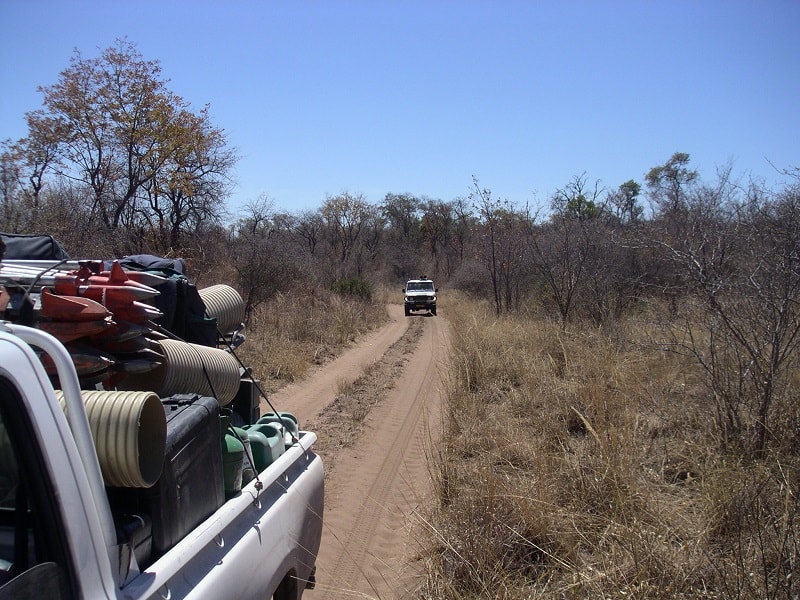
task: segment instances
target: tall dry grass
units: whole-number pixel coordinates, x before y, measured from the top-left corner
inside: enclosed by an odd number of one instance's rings
[[[722,450],[714,429],[713,403],[701,381],[702,374],[690,358],[666,351],[647,309],[610,329],[562,325],[539,316],[495,318],[488,305],[449,298],[447,316],[452,324],[452,357],[445,436],[433,461],[439,502],[430,521],[424,556],[428,576],[420,596],[432,599],[493,598],[797,598],[800,591],[795,581],[800,575],[799,461],[795,455],[772,456],[753,463]]]
[[[313,295],[279,295],[256,309],[246,330],[247,342],[240,349],[243,360],[261,381],[262,387],[268,392],[305,376],[312,367],[323,363],[336,355],[362,334],[385,323],[388,317],[384,303],[377,301],[370,302],[323,291]]]

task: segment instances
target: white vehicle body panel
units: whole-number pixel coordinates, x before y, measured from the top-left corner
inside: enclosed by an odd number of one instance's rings
[[[51,480],[60,482],[54,492],[58,495],[63,522],[69,522],[72,531],[68,541],[75,563],[81,566],[81,596],[87,598],[115,597],[116,589],[108,548],[96,542],[106,539],[99,516],[103,510],[109,515],[107,500],[104,508],[97,505],[100,500],[93,495],[87,475],[87,469],[80,457],[66,417],[54,395],[53,389],[41,363],[28,344],[8,331],[25,331],[17,326],[2,327],[0,323],[0,372],[22,391],[23,402],[29,414],[35,419],[37,443],[48,451],[42,454]],[[99,474],[99,465],[95,459],[95,465]]]
[[[41,449],[47,475],[57,500],[72,563],[76,568],[72,578],[78,598],[149,598],[269,598],[288,573],[299,578],[297,586],[301,594],[307,578],[312,577],[321,534],[323,499],[323,466],[320,458],[310,450],[317,436],[310,432],[301,432],[300,439],[252,481],[141,573],[133,560],[129,562],[117,544],[107,496],[96,487],[103,484],[96,454],[87,457],[85,434],[91,436],[82,402],[78,408],[68,403],[69,418],[64,414],[43,366],[29,344],[52,346],[47,353],[67,352],[54,337],[40,331],[0,322],[0,375],[18,389],[33,424],[36,445]],[[66,396],[68,387],[78,384],[76,375],[59,369],[59,377]]]

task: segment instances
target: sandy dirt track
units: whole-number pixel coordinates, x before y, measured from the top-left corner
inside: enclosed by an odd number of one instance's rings
[[[372,598],[389,599],[412,598],[418,575],[414,559],[416,553],[415,532],[419,517],[431,504],[432,488],[427,459],[433,440],[438,440],[441,428],[441,408],[448,347],[447,322],[441,318],[421,314],[404,317],[402,306],[389,304],[390,323],[365,337],[355,346],[305,380],[286,387],[269,396],[272,404],[297,415],[303,427],[309,422],[321,438],[347,440],[344,444],[328,443],[322,459],[326,460],[326,496],[322,544],[317,563],[317,589],[305,591],[304,597],[310,600],[326,598]],[[341,389],[346,389],[365,398],[368,412],[354,437],[337,436],[337,430],[349,425],[342,422]]]

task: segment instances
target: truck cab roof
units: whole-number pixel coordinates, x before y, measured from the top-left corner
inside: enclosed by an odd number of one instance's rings
[[[434,284],[432,280],[428,279],[413,279],[407,281],[406,288],[406,292],[415,291],[434,291]]]

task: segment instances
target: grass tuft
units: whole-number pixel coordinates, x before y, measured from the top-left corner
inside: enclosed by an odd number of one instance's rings
[[[280,295],[256,309],[246,330],[248,340],[241,348],[243,360],[261,380],[266,391],[271,391],[305,376],[314,366],[322,364],[334,357],[361,335],[385,323],[388,318],[384,304],[365,301],[328,292],[322,292],[313,296]]]
[[[606,330],[587,325],[564,327],[543,317],[494,316],[489,306],[449,298],[447,316],[452,326],[452,363],[446,407],[446,434],[432,461],[439,502],[427,522],[424,561],[428,571],[421,595],[427,598],[796,598],[800,593],[796,582],[800,576],[800,459],[788,452],[756,461],[736,456],[720,442],[714,428],[714,407],[700,381],[702,375],[689,357],[667,351],[658,336],[660,315],[639,314]]]

